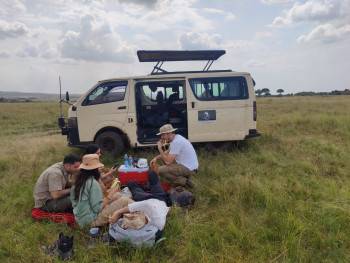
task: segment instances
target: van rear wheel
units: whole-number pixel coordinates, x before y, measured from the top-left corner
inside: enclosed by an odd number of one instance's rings
[[[125,149],[125,147],[123,139],[121,135],[115,132],[111,131],[105,131],[98,135],[96,139],[96,142],[99,146],[102,152],[105,153],[113,155],[118,155],[122,153]]]

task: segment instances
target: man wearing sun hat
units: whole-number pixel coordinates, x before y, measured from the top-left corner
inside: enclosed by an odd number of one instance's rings
[[[159,176],[170,183],[173,186],[182,186],[191,188],[193,185],[190,178],[198,169],[198,161],[197,156],[195,150],[192,145],[187,139],[180,135],[175,133],[176,129],[170,124],[164,124],[160,129],[157,135],[161,135],[161,140],[158,141],[157,146],[160,154],[154,158],[151,162],[152,164],[158,160],[162,160],[165,164],[165,165],[159,167],[158,172]],[[169,150],[165,151],[163,148],[164,142],[170,142]]]

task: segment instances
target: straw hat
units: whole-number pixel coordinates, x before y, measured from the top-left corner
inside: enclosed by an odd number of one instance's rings
[[[88,170],[92,170],[103,167],[105,166],[99,161],[99,156],[96,154],[87,154],[82,157],[82,163],[81,163],[79,168],[82,169]]]
[[[170,133],[177,130],[177,128],[172,128],[174,127],[170,124],[167,124],[163,125],[161,128],[160,126],[159,133],[156,134],[159,135],[166,133]]]

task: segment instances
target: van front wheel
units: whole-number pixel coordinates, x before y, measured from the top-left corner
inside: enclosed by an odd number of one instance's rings
[[[96,139],[96,143],[98,144],[100,148],[103,153],[107,153],[113,155],[118,155],[122,153],[125,149],[125,147],[123,139],[121,135],[115,132],[111,131],[105,131],[98,135]]]

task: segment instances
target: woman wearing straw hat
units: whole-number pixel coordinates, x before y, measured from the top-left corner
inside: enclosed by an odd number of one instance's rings
[[[151,168],[158,160],[162,160],[165,164],[165,165],[159,167],[158,172],[159,176],[166,180],[173,186],[182,186],[192,188],[193,186],[190,177],[197,171],[198,167],[198,161],[197,156],[195,150],[192,145],[187,139],[180,135],[175,133],[176,129],[170,124],[166,124],[160,127],[160,131],[157,135],[161,135],[161,140],[157,142],[158,149],[160,154],[154,158],[151,162]],[[168,142],[170,143],[168,151],[164,151],[163,146],[164,142]]]
[[[134,202],[129,198],[123,197],[112,191],[104,199],[101,187],[99,182],[100,176],[99,168],[104,166],[99,160],[99,156],[96,154],[88,154],[83,156],[81,165],[80,166],[80,172],[77,177],[74,185],[71,189],[70,197],[72,202],[73,210],[77,223],[82,227],[87,225],[94,226],[99,226],[108,222],[108,214],[104,214],[105,209],[111,213],[127,205],[131,202]],[[100,217],[105,217],[105,221],[104,219]]]

